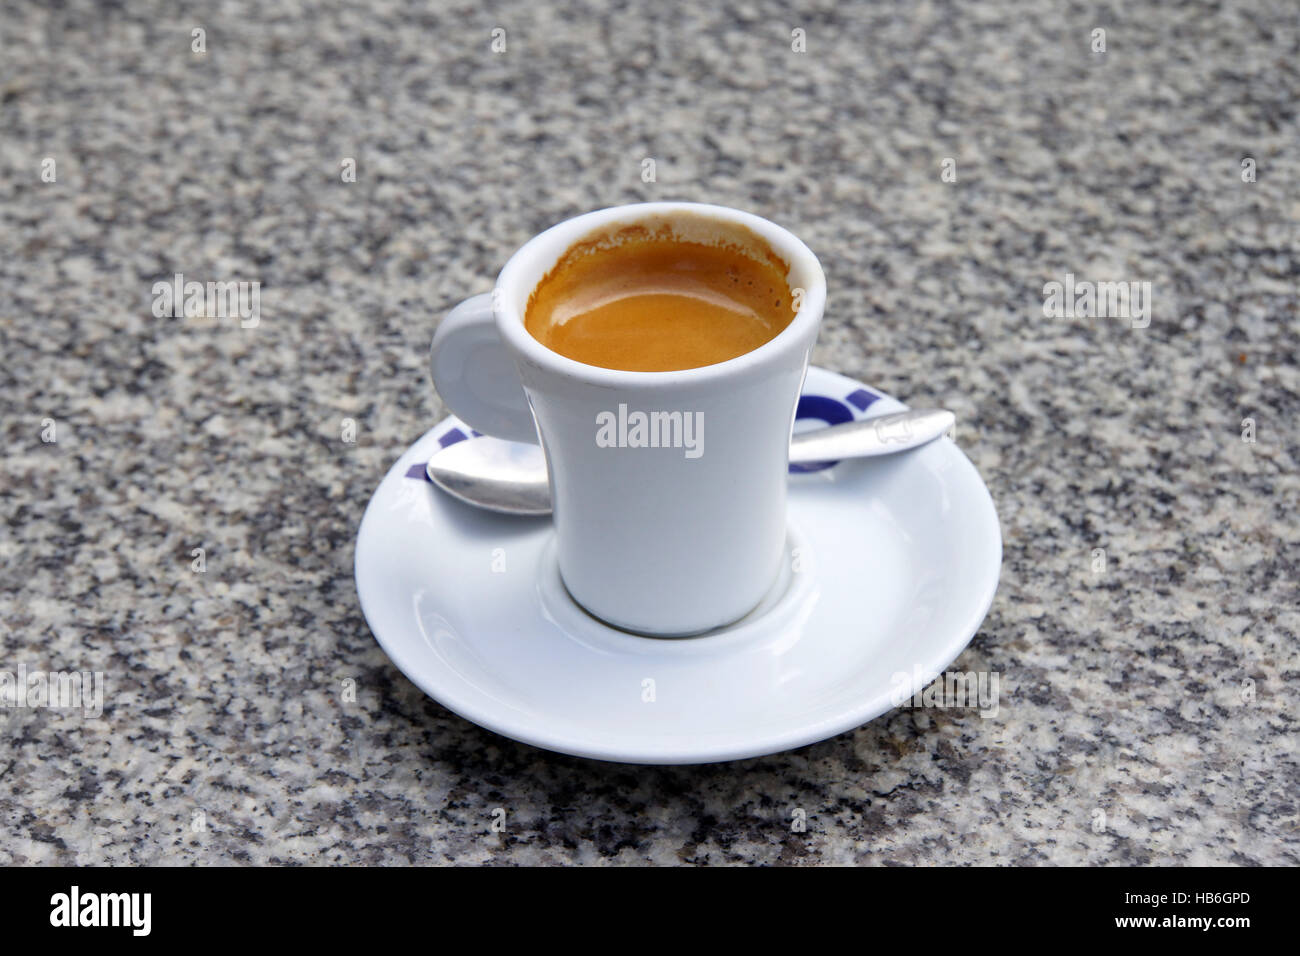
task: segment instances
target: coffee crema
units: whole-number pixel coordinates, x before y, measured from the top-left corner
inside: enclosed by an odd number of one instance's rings
[[[706,366],[738,357],[770,341],[790,324],[796,312],[785,263],[755,240],[753,249],[725,241],[715,244],[634,226],[580,243],[569,249],[533,290],[525,311],[525,327],[534,338],[555,352],[588,365],[630,371],[672,371]]]

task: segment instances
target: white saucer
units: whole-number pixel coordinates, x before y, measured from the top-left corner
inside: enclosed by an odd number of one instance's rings
[[[599,623],[571,601],[560,582],[549,518],[514,518],[474,509],[436,490],[423,475],[432,452],[470,434],[452,417],[431,430],[402,455],[375,492],[358,530],[355,571],[362,611],[378,641],[397,667],[427,694],[465,719],[517,740],[562,753],[613,761],[658,764],[702,763],[763,755],[816,742],[863,724],[920,690],[952,662],[972,638],[991,605],[1001,564],[1001,537],[993,503],[976,469],[947,437],[910,453],[872,460],[847,461],[791,477],[788,526],[791,561],[762,605],[740,622],[701,637],[668,639],[635,636]],[[796,429],[901,410],[904,405],[841,375],[810,367]]]

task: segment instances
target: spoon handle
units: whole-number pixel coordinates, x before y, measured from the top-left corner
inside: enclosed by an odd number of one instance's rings
[[[940,437],[955,424],[955,415],[944,408],[905,411],[796,434],[792,438],[789,457],[790,462],[797,463],[877,456],[916,447]]]

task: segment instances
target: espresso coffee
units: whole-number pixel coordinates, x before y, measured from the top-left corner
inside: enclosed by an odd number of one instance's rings
[[[670,371],[706,366],[738,357],[768,342],[789,325],[795,314],[793,295],[786,278],[787,265],[761,244],[726,241],[708,242],[632,227],[582,242],[568,250],[533,290],[525,311],[525,326],[531,335],[553,351],[584,364],[627,371]]]

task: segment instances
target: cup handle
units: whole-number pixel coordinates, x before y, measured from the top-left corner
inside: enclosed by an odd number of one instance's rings
[[[475,430],[494,437],[520,442],[538,443],[536,425],[514,361],[501,341],[494,321],[491,294],[481,294],[463,301],[445,316],[434,335],[430,352],[430,370],[435,388],[450,411]]]

